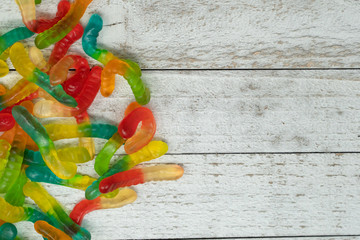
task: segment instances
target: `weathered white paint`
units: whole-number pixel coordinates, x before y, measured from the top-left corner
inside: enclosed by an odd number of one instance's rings
[[[159,0],[140,0],[136,1],[128,0],[93,0],[82,22],[85,26],[90,14],[99,13],[104,19],[105,26],[99,41],[102,45],[115,52],[118,56],[132,59],[140,63],[142,68],[181,68],[265,68],[360,67],[360,19],[357,15],[360,11],[360,6],[357,1],[341,0],[332,1],[320,0],[293,1],[289,0],[274,1],[246,0],[175,0],[171,1]],[[13,0],[3,0],[0,9],[0,28],[2,34],[10,29],[21,25],[21,18],[18,8]],[[44,1],[39,8],[39,16],[49,16],[56,11],[57,0]]]
[[[155,137],[169,142],[169,153],[217,153],[272,152],[319,152],[358,151],[360,147],[360,125],[358,121],[360,117],[360,84],[359,80],[360,71],[352,70],[345,71],[170,71],[144,72],[143,79],[152,91],[152,97],[149,106],[153,111],[157,122],[158,129]],[[93,118],[98,120],[102,119],[117,124],[122,119],[126,105],[134,99],[126,81],[119,77],[116,82],[117,88],[111,97],[105,99],[99,93],[89,112]],[[4,82],[9,81],[16,73],[12,73],[10,77],[0,80]]]
[[[158,126],[156,137],[169,143],[169,154],[154,162],[161,163],[179,163],[185,167],[185,176],[177,182],[149,183],[135,188],[140,196],[135,203],[120,209],[99,211],[89,214],[84,221],[85,227],[91,230],[94,239],[175,238],[338,235],[360,234],[359,205],[359,154],[234,154],[230,153],[359,151],[359,71],[160,71],[144,72],[143,78],[153,93],[149,106],[154,112]],[[279,1],[180,0],[176,1],[142,0],[136,1],[94,0],[82,21],[84,27],[91,13],[99,13],[104,19],[105,25],[98,42],[119,56],[137,61],[142,68],[158,69],[279,68],[307,68],[360,67],[360,34],[358,13],[360,6],[356,1],[339,0],[330,2],[324,0],[295,2],[287,0]],[[105,99],[99,95],[90,110],[92,118],[118,123],[127,104],[133,100],[130,89],[123,79],[118,78],[116,92],[109,98]],[[0,7],[0,34],[22,25],[20,14],[13,0],[4,0]],[[50,192],[69,210],[83,197],[82,191],[47,185]],[[30,223],[18,223],[19,233],[25,239],[39,239]],[[40,16],[51,16],[55,11],[58,0],[46,0],[40,6]],[[80,172],[96,176],[91,162],[79,167]],[[0,81],[10,86],[17,77],[15,72]],[[69,52],[84,54],[78,42]],[[311,239],[359,239],[355,237],[320,237]],[[44,51],[47,57],[51,48]],[[25,44],[33,45],[32,39]]]
[[[133,187],[139,194],[136,202],[119,209],[93,212],[86,216],[83,225],[90,230],[95,240],[145,238],[176,238],[272,236],[359,234],[360,230],[360,186],[360,171],[359,154],[215,154],[213,155],[194,155],[164,156],[153,163],[179,163],[185,168],[185,175],[179,181],[150,183]],[[69,211],[83,196],[83,192],[58,186],[51,186],[49,190]],[[31,231],[32,223],[20,223],[20,232],[25,233],[28,239],[36,239]],[[81,167],[80,172],[94,173],[91,162]]]

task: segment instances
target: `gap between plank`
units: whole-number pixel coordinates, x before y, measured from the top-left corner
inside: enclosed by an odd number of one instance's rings
[[[209,152],[189,153],[167,153],[166,155],[212,155],[249,155],[266,154],[271,155],[280,154],[284,154],[288,155],[293,154],[359,154],[360,152],[356,151],[342,151],[336,152],[338,151],[326,152],[312,152],[308,151],[310,152]]]
[[[338,237],[336,238],[345,237],[359,237],[360,235],[354,234],[356,235],[302,235],[282,236],[263,236],[243,237],[228,237],[202,238],[168,238],[166,239],[173,240],[192,240],[199,239],[208,240],[215,239],[213,240],[220,239],[272,239],[291,238],[319,238]],[[127,240],[155,240],[153,239],[124,239]]]
[[[184,69],[180,68],[178,69],[174,68],[162,69],[156,69],[144,68],[140,70],[147,72],[146,71],[150,72],[155,71],[306,71],[334,71],[355,70],[360,70],[360,68],[256,68],[235,68],[231,69],[225,68],[224,69],[220,68],[216,68],[206,69],[208,68],[200,69],[188,69],[184,68]],[[9,71],[17,71],[14,69],[9,69]],[[75,69],[69,69],[69,71],[75,71]]]

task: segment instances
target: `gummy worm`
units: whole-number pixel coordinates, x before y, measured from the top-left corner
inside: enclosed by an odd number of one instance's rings
[[[7,164],[3,175],[0,181],[0,193],[4,193],[8,191],[11,186],[15,183],[19,175],[20,175],[23,158],[25,148],[26,144],[27,136],[24,130],[20,126],[19,124],[15,124],[15,133]],[[24,102],[23,105],[27,106],[31,110],[32,106],[32,102]],[[26,107],[21,107],[24,108]]]
[[[17,122],[24,130],[34,141],[38,146],[41,154],[47,166],[53,171],[55,175],[63,179],[69,179],[73,177],[76,173],[77,167],[75,163],[69,162],[64,162],[60,161],[56,150],[53,142],[49,137],[44,127],[39,123],[37,119],[32,116],[24,107],[20,106],[15,106],[12,111],[14,117]]]
[[[36,20],[36,11],[35,6],[36,2],[32,0],[15,0],[18,5],[21,12],[22,18],[24,23],[29,30],[36,33],[40,33],[50,28],[65,16],[68,11],[69,11],[70,7],[70,2],[66,1],[63,0],[59,2],[56,15],[53,19],[42,19]]]
[[[147,145],[137,152],[123,157],[119,160],[104,174],[97,179],[99,180],[93,182],[92,185],[87,188],[85,192],[86,199],[90,200],[94,199],[99,196],[100,196],[99,185],[102,180],[119,172],[122,172],[130,169],[136,165],[142,162],[149,161],[153,159],[157,158],[163,155],[167,152],[168,148],[167,144],[161,141],[152,141]]]
[[[17,230],[15,226],[13,224],[9,223],[5,223],[0,226],[0,240],[12,240],[16,238],[17,234]]]
[[[36,223],[35,221],[34,227],[35,231],[42,235],[45,238],[49,240],[72,240],[72,238],[68,235],[66,234],[62,231],[54,227],[48,223],[44,221],[37,221]]]
[[[143,107],[138,107],[128,114],[119,124],[118,131],[121,137],[127,140],[124,146],[125,152],[129,154],[136,152],[143,147],[149,143],[153,137],[156,131],[156,123],[152,112],[150,109]],[[141,121],[141,125],[142,123],[140,130],[136,132],[138,126]]]
[[[102,175],[108,170],[110,161],[112,157],[119,148],[125,143],[125,149],[126,153],[129,154],[133,153],[139,150],[150,142],[154,135],[156,130],[156,125],[155,120],[151,111],[145,108],[142,108],[137,102],[133,102],[128,105],[125,111],[125,117],[119,125],[118,132],[113,135],[104,146],[96,157],[94,167],[96,172],[100,175]],[[141,121],[142,123],[141,129],[134,135],[138,125]],[[125,138],[129,138],[126,142],[125,141]]]
[[[59,185],[73,188],[82,190],[86,190],[87,187],[91,185],[92,182],[96,180],[96,179],[85,175],[77,174],[72,178],[66,180],[58,178],[48,167],[44,166],[29,166],[26,170],[26,175],[31,181],[36,182],[41,182]]]
[[[66,147],[58,149],[57,150],[58,156],[60,160],[64,162],[83,163],[90,161],[91,159],[87,149],[83,147]],[[24,159],[23,164],[30,165],[28,166],[37,165],[43,166],[46,165],[39,151],[34,151],[27,149],[25,149],[24,155]]]
[[[36,91],[39,87],[35,84],[30,82],[25,79],[22,79],[19,81],[10,89],[4,95],[0,96],[0,110],[2,110],[13,105],[17,103],[28,96]]]
[[[117,127],[109,124],[94,123],[90,124],[83,124],[79,125],[73,124],[49,124],[44,126],[46,129],[52,141],[56,141],[62,139],[74,138],[85,137],[108,139],[117,131]]]
[[[98,154],[95,159],[94,169],[100,176],[104,174],[109,168],[110,161],[112,157],[119,148],[124,144],[125,140],[120,136],[118,132],[116,132],[105,144],[104,146]]]
[[[34,111],[35,116],[42,118],[47,117],[66,117],[75,116],[80,114],[87,110],[94,100],[96,96],[100,86],[101,67],[95,66],[88,75],[86,81],[83,86],[79,95],[75,99],[78,105],[76,108],[71,108],[50,100],[42,100],[35,104]]]
[[[95,210],[103,209],[118,208],[122,207],[135,201],[137,197],[137,195],[135,191],[131,189],[121,189],[118,193],[114,198],[111,198],[99,197],[93,200],[86,200],[86,199],[79,202],[74,208],[70,214],[70,217],[73,221],[79,225],[81,225],[83,219],[86,214]]]
[[[115,87],[115,74],[118,74],[124,77],[127,81],[131,88],[136,100],[139,104],[143,105],[147,104],[150,100],[150,92],[148,88],[144,84],[141,79],[141,71],[137,64],[129,60],[113,59],[105,65],[104,69],[101,76],[101,90],[100,88],[101,93],[105,98],[111,95]]]
[[[86,54],[105,65],[104,70],[102,76],[101,94],[106,97],[110,95],[113,92],[115,84],[115,74],[122,75],[128,82],[133,92],[137,102],[142,105],[144,105],[148,103],[150,99],[150,93],[149,89],[145,86],[141,79],[141,70],[138,65],[134,62],[130,60],[119,59],[107,50],[97,48],[97,38],[103,26],[103,22],[101,17],[97,14],[93,14],[90,19],[87,26],[86,26],[82,40],[82,45],[84,50]]]
[[[25,27],[18,27],[20,28],[16,28],[8,32],[1,36],[0,37],[0,54],[1,54],[7,49],[17,42],[21,40],[23,40],[29,38],[35,34],[29,30]]]
[[[43,220],[49,222],[51,222],[50,218],[49,218],[41,212],[33,208],[29,207],[21,207],[13,206],[10,204],[6,202],[4,198],[0,197],[0,219],[1,219],[7,222],[14,223],[24,221],[29,221],[34,223],[39,220]]]
[[[126,187],[152,181],[177,180],[182,176],[184,171],[182,167],[178,165],[160,165],[156,166],[146,167],[131,169],[127,171],[120,172],[102,180],[100,183],[99,188],[101,193],[106,193],[111,192],[119,188]]]
[[[54,197],[51,196],[40,184],[33,182],[28,182],[24,187],[24,194],[32,199],[39,207],[39,208],[49,216],[56,220],[55,228],[56,227],[63,231],[75,240],[84,240],[91,239],[90,233],[85,229],[74,223]]]
[[[20,43],[15,43],[10,50],[10,58],[15,68],[19,73],[21,75],[27,80],[36,84],[43,89],[60,102],[71,107],[76,107],[77,103],[75,99],[67,94],[60,85],[56,86],[50,86],[49,76],[36,67],[31,61],[26,51],[24,46]]]
[[[75,0],[73,4],[71,5],[70,9],[67,13],[62,19],[49,29],[41,33],[35,38],[35,42],[36,46],[40,49],[46,48],[55,43],[59,41],[67,35],[78,23],[81,18],[85,12],[87,7],[93,0]]]
[[[65,37],[55,44],[54,48],[53,49],[48,62],[51,67],[53,66],[65,56],[67,52],[71,45],[82,37],[84,30],[81,24],[77,24]]]
[[[27,183],[28,179],[25,173],[26,166],[25,168],[24,164],[22,167],[19,175],[15,182],[6,193],[5,198],[6,201],[14,206],[23,206],[25,200],[25,196],[23,193],[23,186]]]

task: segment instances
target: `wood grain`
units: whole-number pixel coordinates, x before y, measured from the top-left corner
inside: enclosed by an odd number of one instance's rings
[[[360,147],[360,126],[358,120],[360,116],[360,101],[359,97],[360,87],[359,77],[360,71],[354,70],[342,71],[200,71],[144,72],[143,79],[152,91],[152,99],[148,107],[153,110],[157,123],[157,129],[156,138],[166,140],[169,144],[169,153],[177,154],[186,153],[241,153],[264,152],[336,152],[359,151]],[[105,120],[116,125],[122,119],[125,108],[133,99],[130,88],[125,80],[119,77],[116,83],[116,90],[110,98],[104,98],[99,94],[90,109],[89,114],[96,120]],[[1,81],[9,84],[16,77],[17,73],[12,73]]]
[[[120,57],[132,59],[140,63],[141,68],[160,69],[194,69],[271,68],[360,68],[360,19],[358,15],[360,7],[357,1],[343,0],[332,1],[320,0],[309,0],[298,2],[287,0],[269,1],[251,0],[214,0],[210,1],[200,0],[141,0],[137,1],[97,0],[91,3],[87,12],[82,21],[85,26],[91,13],[99,13],[104,19],[105,26],[99,40],[102,46],[114,51]],[[22,24],[19,10],[13,0],[2,0],[6,2],[0,7],[0,22],[1,34]],[[56,11],[57,0],[44,1],[39,8],[39,16],[49,16]],[[81,52],[79,42],[75,48],[75,52]]]
[[[133,187],[139,194],[136,202],[119,209],[98,211],[91,213],[85,217],[83,225],[90,230],[95,240],[117,239],[168,238],[236,237],[269,236],[339,235],[360,233],[360,200],[359,196],[360,172],[359,154],[213,154],[215,155],[164,156],[153,163],[177,163],[183,165],[186,174],[176,182],[157,182]],[[69,211],[83,196],[83,192],[58,186],[51,186],[49,190]],[[19,223],[19,231],[29,239],[36,239],[30,223]],[[91,162],[81,166],[80,171],[93,175],[94,171]]]

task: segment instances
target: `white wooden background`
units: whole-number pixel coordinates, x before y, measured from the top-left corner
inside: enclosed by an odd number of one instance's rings
[[[113,50],[119,57],[134,59],[143,69],[143,79],[151,89],[152,97],[149,107],[153,110],[158,124],[157,139],[162,139],[169,144],[169,153],[153,163],[179,163],[185,168],[184,177],[175,182],[149,183],[134,187],[139,196],[135,203],[116,210],[96,211],[86,216],[83,225],[92,232],[93,239],[148,239],[183,238],[230,239],[253,237],[258,238],[305,239],[358,239],[360,232],[360,2],[353,0],[306,0],[302,1],[282,0],[272,1],[244,0],[93,0],[82,22],[86,23],[92,13],[98,13],[103,17],[105,26],[99,41],[103,47]],[[117,123],[121,120],[125,107],[132,99],[130,89],[122,78],[118,78],[116,91],[109,99],[98,96],[90,111],[92,117]],[[2,33],[21,25],[21,17],[14,0],[3,0],[0,9],[0,29]],[[47,185],[50,192],[70,211],[83,196],[82,191]],[[38,239],[31,223],[18,223],[20,236],[26,239]],[[39,16],[49,16],[55,12],[57,0],[44,0],[38,11],[46,12]],[[91,162],[79,168],[81,172],[96,176]],[[0,81],[11,84],[20,77],[13,72]],[[80,43],[76,43],[71,52],[83,54]]]

